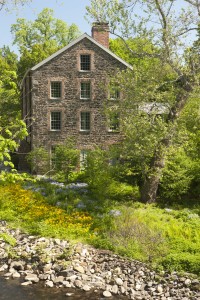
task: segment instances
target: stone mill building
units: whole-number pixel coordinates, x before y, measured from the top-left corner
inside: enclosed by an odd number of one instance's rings
[[[73,137],[76,143],[76,147],[81,150],[82,159],[87,151],[97,146],[105,146],[117,142],[120,137],[119,124],[115,115],[113,120],[107,120],[104,111],[105,104],[112,106],[123,97],[120,92],[115,86],[112,93],[105,87],[109,85],[109,80],[118,72],[132,67],[109,50],[109,28],[108,24],[95,23],[92,28],[92,37],[85,33],[60,50],[27,71],[22,83],[22,105],[23,117],[26,121],[29,134],[24,142],[22,142],[21,152],[26,153],[37,147],[44,147],[51,153],[56,145],[63,143],[70,137]],[[23,170],[23,159],[21,159],[21,167]]]

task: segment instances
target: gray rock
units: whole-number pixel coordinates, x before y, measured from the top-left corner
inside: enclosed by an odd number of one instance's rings
[[[117,285],[122,286],[123,284],[123,282],[121,278],[116,278],[115,281]]]
[[[119,290],[118,287],[118,285],[113,285],[111,291],[113,294],[117,294]]]
[[[108,291],[104,291],[103,294],[104,297],[107,298],[112,297],[112,294]]]
[[[83,274],[84,272],[85,274],[85,271],[83,267],[81,266],[74,266],[74,270],[78,272]]]
[[[35,274],[30,274],[32,273],[28,274],[25,276],[25,279],[26,281],[30,281],[35,283],[39,282],[39,279],[37,275]]]
[[[88,285],[83,285],[82,290],[86,291],[90,291],[91,287]]]
[[[52,288],[54,285],[54,283],[52,281],[48,280],[45,282],[45,286]]]

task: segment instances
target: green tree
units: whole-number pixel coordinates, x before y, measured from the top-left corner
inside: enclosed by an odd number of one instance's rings
[[[17,56],[14,52],[10,51],[9,47],[7,47],[3,46],[0,50],[0,113],[1,117],[6,115],[6,119],[8,122],[10,117],[15,118],[19,116],[20,104],[20,98],[18,82],[17,77]]]
[[[177,5],[177,1],[165,0],[140,1],[132,0],[116,0],[112,1],[106,0],[91,0],[91,5],[87,9],[87,17],[91,18],[96,21],[103,22],[110,21],[110,31],[122,39],[133,58],[142,61],[155,59],[160,60],[158,64],[154,66],[149,63],[146,69],[140,63],[134,64],[133,71],[123,77],[123,73],[120,79],[122,88],[125,98],[121,108],[123,117],[121,121],[123,124],[122,128],[129,143],[127,144],[133,156],[136,150],[140,157],[144,156],[143,181],[143,185],[141,191],[141,199],[145,202],[155,202],[160,181],[165,163],[165,158],[169,147],[173,144],[175,135],[178,127],[177,122],[183,109],[188,101],[196,86],[199,84],[197,79],[198,73],[186,62],[184,53],[188,46],[185,42],[192,32],[198,30],[198,22],[200,14],[200,1],[181,0],[181,10]],[[140,39],[146,41],[151,41],[153,46],[151,49],[145,48],[142,43],[139,49],[132,48],[126,41],[127,38]],[[140,143],[136,141],[134,133],[136,133]],[[165,113],[165,117],[159,117],[160,113]],[[168,109],[164,111],[164,106]]]
[[[11,26],[11,31],[14,37],[14,42],[12,43],[17,45],[20,53],[20,59],[18,67],[19,78],[23,78],[25,71],[38,63],[69,43],[75,38],[81,34],[78,28],[75,24],[69,25],[63,21],[54,17],[52,9],[45,8],[38,15],[35,21],[27,21],[26,19],[22,18],[17,19],[17,22]]]
[[[78,167],[79,157],[80,154],[78,149],[76,149],[75,144],[73,139],[69,138],[63,145],[59,145],[55,147],[55,149],[51,155],[51,169],[53,173],[55,173],[57,178],[63,180],[63,179],[67,182],[69,182],[71,174],[76,171],[77,167]]]
[[[21,5],[23,6],[24,5],[27,3],[31,2],[31,0],[0,0],[0,10],[4,10],[3,9],[10,11],[12,9]]]

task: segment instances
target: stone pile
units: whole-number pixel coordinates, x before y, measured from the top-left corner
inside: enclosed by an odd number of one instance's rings
[[[67,292],[67,288],[77,288],[87,292],[93,290],[101,290],[103,297],[108,298],[117,295],[123,295],[127,299],[135,299],[140,300],[145,299],[176,300],[187,300],[191,299],[200,300],[200,282],[196,279],[189,278],[189,276],[180,276],[176,273],[163,272],[162,274],[158,274],[154,271],[150,270],[146,265],[138,261],[125,259],[108,251],[95,249],[89,246],[79,244],[73,245],[66,241],[58,239],[30,236],[23,233],[18,230],[9,229],[5,221],[0,221],[0,272],[6,278],[19,278],[23,279],[22,285],[27,285],[36,283],[42,281],[46,287],[66,287],[66,296],[72,295]],[[5,241],[8,235],[14,237],[17,242],[12,246]]]

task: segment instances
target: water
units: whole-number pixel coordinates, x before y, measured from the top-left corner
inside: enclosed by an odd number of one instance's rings
[[[0,300],[62,300],[66,299],[73,300],[97,300],[106,299],[102,296],[102,292],[95,293],[94,291],[88,292],[84,292],[72,289],[60,288],[46,288],[41,284],[35,284],[27,286],[20,286],[20,279],[11,279],[7,280],[0,276]],[[118,296],[114,296],[108,299],[114,300],[121,299],[126,300],[128,297]],[[66,298],[66,293],[72,293],[72,296]]]

